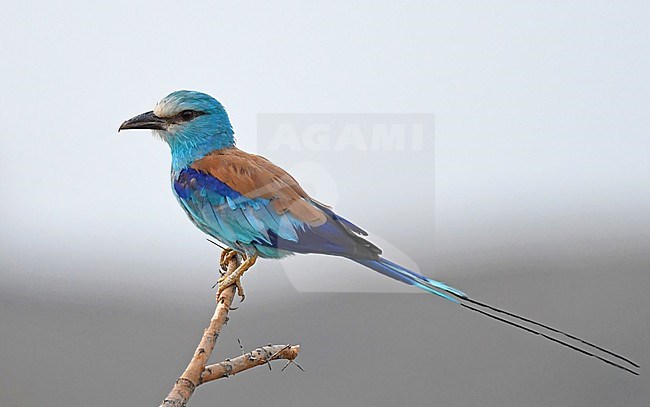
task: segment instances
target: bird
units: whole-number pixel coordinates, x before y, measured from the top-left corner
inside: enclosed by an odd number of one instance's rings
[[[234,131],[224,106],[210,95],[198,91],[180,90],[171,93],[158,102],[152,110],[124,121],[117,130],[148,129],[169,145],[171,152],[171,177],[172,191],[183,210],[196,227],[225,246],[219,263],[223,269],[235,255],[244,259],[232,273],[222,275],[218,282],[218,294],[234,285],[241,299],[245,298],[241,277],[259,259],[281,259],[292,255],[313,253],[343,257],[398,281],[414,286],[472,311],[546,339],[636,375],[640,366],[631,360],[614,352],[551,326],[484,303],[447,284],[410,270],[382,256],[382,250],[368,239],[368,233],[347,219],[335,212],[333,208],[311,197],[289,173],[262,156],[245,152],[236,147]]]

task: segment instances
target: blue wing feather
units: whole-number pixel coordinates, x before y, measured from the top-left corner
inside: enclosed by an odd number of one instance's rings
[[[261,198],[252,199],[248,198],[211,175],[187,167],[174,176],[173,187],[176,196],[190,218],[201,230],[233,248],[244,249],[261,245],[274,249],[269,233],[279,236],[284,240],[298,240],[296,230],[301,222],[290,218],[290,214],[277,214],[273,209],[269,208],[269,200]],[[265,250],[266,257],[281,257],[287,254],[276,250]]]
[[[365,266],[397,280],[415,286],[451,301],[458,301],[449,295],[464,296],[462,292],[441,282],[430,279],[380,257],[381,250],[359,235],[368,235],[362,229],[336,214],[329,208],[315,201],[311,203],[326,215],[326,222],[315,227],[297,219],[288,212],[278,213],[271,206],[271,201],[263,198],[248,198],[211,175],[187,167],[175,175],[173,188],[179,201],[189,216],[200,229],[231,247],[242,251],[258,253],[262,257],[278,258],[294,253],[319,253],[347,257]]]
[[[270,200],[262,198],[248,198],[211,175],[191,168],[185,168],[174,177],[174,189],[176,195],[190,217],[199,228],[208,234],[235,248],[252,247],[259,249],[268,257],[284,257],[288,252],[329,254],[348,257],[375,258],[381,251],[376,247],[357,235],[365,232],[350,222],[336,215],[328,208],[316,202],[312,203],[326,214],[327,220],[323,225],[312,226],[297,219],[289,212],[278,213],[270,206]],[[273,249],[278,249],[277,256],[272,255]]]

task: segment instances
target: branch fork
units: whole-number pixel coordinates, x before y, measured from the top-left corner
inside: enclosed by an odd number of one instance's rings
[[[255,367],[266,364],[270,365],[270,361],[283,359],[288,361],[283,370],[298,356],[300,349],[300,345],[270,345],[261,347],[237,357],[225,360],[218,363],[206,366],[214,348],[222,327],[226,324],[237,286],[233,285],[222,290],[216,300],[217,305],[209,325],[205,330],[197,348],[190,362],[184,372],[176,382],[168,395],[160,405],[160,407],[184,407],[187,403],[195,390],[199,385],[222,378],[231,376]],[[240,256],[230,256],[225,276],[233,274],[240,264]],[[302,370],[301,366],[295,365]]]

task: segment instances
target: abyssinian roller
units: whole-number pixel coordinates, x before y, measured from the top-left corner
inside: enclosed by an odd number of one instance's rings
[[[297,253],[315,253],[343,257],[396,280],[416,287],[486,316],[535,334],[636,375],[639,366],[630,360],[606,349],[555,328],[475,300],[460,290],[405,268],[383,257],[381,249],[366,239],[367,233],[358,226],[334,212],[332,208],[311,197],[290,174],[263,157],[245,152],[235,146],[234,132],[225,109],[216,99],[202,92],[182,90],[171,93],[156,104],[154,110],[136,116],[122,123],[119,130],[136,129],[150,129],[171,147],[171,176],[173,193],[191,221],[202,231],[226,246],[221,258],[222,266],[228,263],[232,256],[241,255],[243,262],[233,273],[220,277],[218,293],[235,284],[238,294],[244,298],[240,278],[259,258],[278,259]]]

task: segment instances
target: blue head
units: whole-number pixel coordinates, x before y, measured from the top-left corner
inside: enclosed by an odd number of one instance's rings
[[[223,107],[217,100],[206,94],[194,91],[180,90],[170,94],[157,103],[154,110],[137,116],[124,122],[118,130],[133,129],[150,129],[170,146],[172,155],[172,169],[176,171],[181,169],[210,152],[214,150],[234,146],[234,133],[227,114]]]

